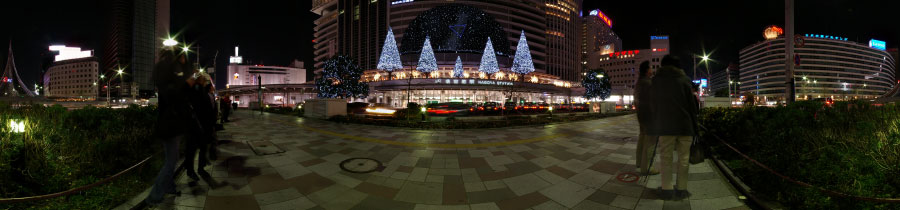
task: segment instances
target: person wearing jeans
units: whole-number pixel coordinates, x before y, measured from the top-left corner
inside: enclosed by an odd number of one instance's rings
[[[692,91],[692,82],[680,67],[680,62],[677,57],[668,54],[662,60],[660,68],[652,79],[651,96],[651,124],[648,135],[659,136],[659,152],[661,160],[660,170],[662,182],[659,193],[660,198],[667,200],[688,198],[690,194],[687,190],[690,149],[692,138],[696,131],[696,116],[699,112],[698,102]],[[677,172],[677,182],[673,185],[672,179],[673,166]],[[673,154],[678,151],[678,164],[673,165]]]
[[[171,48],[166,48],[160,52],[160,59],[152,73],[158,96],[158,115],[154,134],[155,138],[160,140],[163,145],[163,152],[165,161],[156,178],[148,197],[138,205],[157,205],[163,201],[165,194],[180,194],[175,189],[174,178],[175,166],[179,155],[178,146],[187,136],[186,122],[190,120],[187,116],[192,112],[185,89],[189,87],[190,76],[192,67],[187,63],[184,55]]]

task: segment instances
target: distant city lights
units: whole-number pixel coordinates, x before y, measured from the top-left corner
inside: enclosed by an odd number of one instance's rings
[[[667,36],[650,36],[650,39],[653,40],[666,40],[670,38]]]
[[[53,45],[48,47],[50,51],[57,51],[61,54],[55,56],[55,61],[57,62],[67,60],[90,57],[93,56],[93,51],[87,50],[89,51],[82,51],[81,48],[75,47],[67,47],[64,45]]]

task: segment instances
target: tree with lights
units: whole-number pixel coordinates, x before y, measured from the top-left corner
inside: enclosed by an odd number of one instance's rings
[[[462,59],[458,56],[455,63],[453,71],[453,77],[459,78],[463,77],[463,66],[461,60]]]
[[[324,70],[321,77],[315,81],[317,92],[318,90],[318,98],[367,98],[369,91],[369,85],[365,82],[361,82],[363,71],[356,63],[354,59],[345,55],[337,55],[325,61]]]
[[[381,56],[377,65],[377,69],[387,71],[389,75],[388,80],[392,79],[392,72],[395,70],[402,69],[402,63],[400,59],[400,54],[398,50],[394,35],[391,28],[389,26],[389,30],[384,42],[382,50]]]
[[[437,70],[437,65],[435,56],[430,43],[430,37],[426,37],[419,59],[418,65],[415,69],[424,73],[428,73]]]
[[[479,68],[479,71],[484,72],[488,74],[493,74],[499,71],[499,67],[497,61],[495,52],[493,48],[491,40],[489,36],[483,53],[483,54]]]
[[[608,77],[603,69],[595,69],[587,72],[582,81],[582,85],[585,89],[584,98],[587,99],[600,98],[600,100],[604,100],[608,98],[611,94],[611,85]]]
[[[525,35],[524,30],[523,30],[519,39],[515,56],[513,62],[511,70],[512,71],[519,74],[524,82],[524,76],[534,71],[535,70],[533,62],[529,48],[527,42]]]

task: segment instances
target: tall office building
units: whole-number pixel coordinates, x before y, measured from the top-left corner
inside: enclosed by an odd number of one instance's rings
[[[545,11],[546,18],[547,48],[547,73],[559,77],[564,80],[575,81],[580,79],[580,69],[583,65],[581,61],[582,57],[577,54],[581,48],[581,23],[580,13],[582,0],[545,0],[542,7]]]
[[[588,70],[589,63],[599,61],[590,59],[592,57],[597,58],[598,56],[607,55],[615,52],[619,52],[623,50],[622,41],[611,28],[612,20],[599,10],[596,9],[589,12],[587,16],[582,16],[582,66],[582,71],[578,71],[582,73]]]
[[[164,37],[163,33],[168,33],[169,20],[169,0],[108,0],[104,3],[106,16],[106,38],[102,53],[101,74],[105,74],[107,79],[115,79],[111,82],[112,86],[100,92],[111,91],[116,92],[120,97],[137,98],[146,98],[152,96],[154,88],[151,75],[161,41]],[[115,71],[124,68],[125,74],[117,77]]]
[[[711,94],[715,94],[718,90],[729,90],[730,87],[730,94],[737,94],[739,89],[739,74],[740,70],[737,64],[732,63],[725,69],[718,72],[712,73],[712,76],[710,77],[709,86]]]

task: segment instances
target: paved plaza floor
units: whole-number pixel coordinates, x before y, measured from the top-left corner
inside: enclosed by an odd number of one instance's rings
[[[664,201],[657,198],[654,191],[661,184],[659,175],[635,180],[634,154],[638,132],[636,117],[631,115],[571,123],[491,129],[441,130],[416,130],[399,128],[337,123],[275,114],[239,111],[218,135],[226,143],[220,146],[221,157],[207,168],[216,183],[212,189],[204,180],[189,186],[187,176],[180,176],[177,183],[181,196],[170,196],[158,209],[200,209],[217,210],[240,209],[456,209],[464,210],[515,209],[667,209],[750,209],[738,198],[738,194],[709,161],[691,166],[688,187],[693,196],[680,201]],[[148,190],[117,208],[126,210],[147,196]]]

